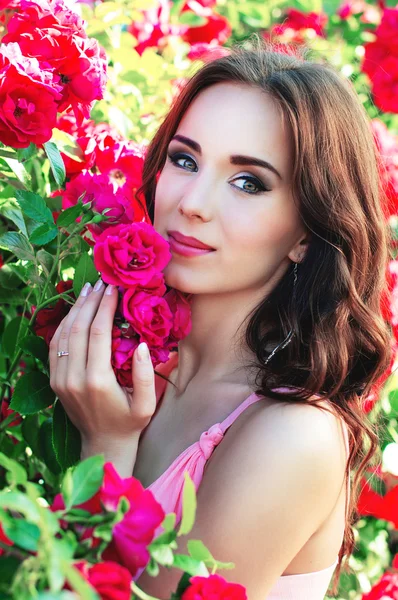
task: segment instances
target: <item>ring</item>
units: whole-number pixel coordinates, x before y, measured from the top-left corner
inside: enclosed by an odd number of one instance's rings
[[[69,355],[69,352],[67,351],[58,351],[57,354],[58,357],[67,356]]]

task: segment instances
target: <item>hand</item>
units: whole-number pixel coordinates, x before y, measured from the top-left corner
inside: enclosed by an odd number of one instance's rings
[[[117,381],[111,365],[111,335],[114,316],[118,301],[118,294],[115,286],[108,286],[105,292],[105,286],[100,279],[101,288],[92,290],[90,285],[86,296],[84,289],[68,314],[60,324],[50,343],[50,385],[62,403],[69,417],[81,434],[83,443],[89,444],[94,443],[98,449],[101,445],[101,440],[109,442],[121,442],[141,433],[149,423],[156,409],[156,399],[153,366],[148,353],[148,359],[141,361],[138,355],[138,348],[134,353],[132,364],[133,392],[129,389],[121,387]],[[70,352],[68,356],[57,357],[57,352],[62,350]]]

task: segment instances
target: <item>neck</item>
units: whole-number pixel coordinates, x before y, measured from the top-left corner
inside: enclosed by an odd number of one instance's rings
[[[192,382],[221,382],[238,383],[244,385],[248,384],[248,376],[247,363],[253,360],[256,355],[246,346],[245,335],[248,321],[244,320],[258,304],[264,296],[264,291],[250,294],[246,290],[225,294],[199,294],[191,296],[191,311],[192,327],[189,335],[180,342],[178,347],[179,357],[178,373],[176,383],[180,396]]]

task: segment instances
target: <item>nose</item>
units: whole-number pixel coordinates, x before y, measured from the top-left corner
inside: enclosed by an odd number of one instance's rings
[[[212,219],[214,207],[214,188],[212,191],[210,185],[206,185],[199,183],[199,178],[196,178],[195,182],[190,182],[189,188],[185,188],[178,205],[178,211],[183,215],[190,219],[197,218],[205,222],[209,221]]]

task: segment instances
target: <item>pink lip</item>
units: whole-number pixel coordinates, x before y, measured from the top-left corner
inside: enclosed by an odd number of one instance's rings
[[[191,236],[186,236],[177,231],[172,230],[167,232],[169,236],[172,236],[175,240],[181,244],[201,249],[209,250],[213,250],[215,249]]]
[[[188,257],[201,255],[210,253],[214,251],[213,249],[207,249],[199,248],[187,245],[179,242],[170,235],[169,236],[169,240],[170,247],[172,251],[184,256]]]

